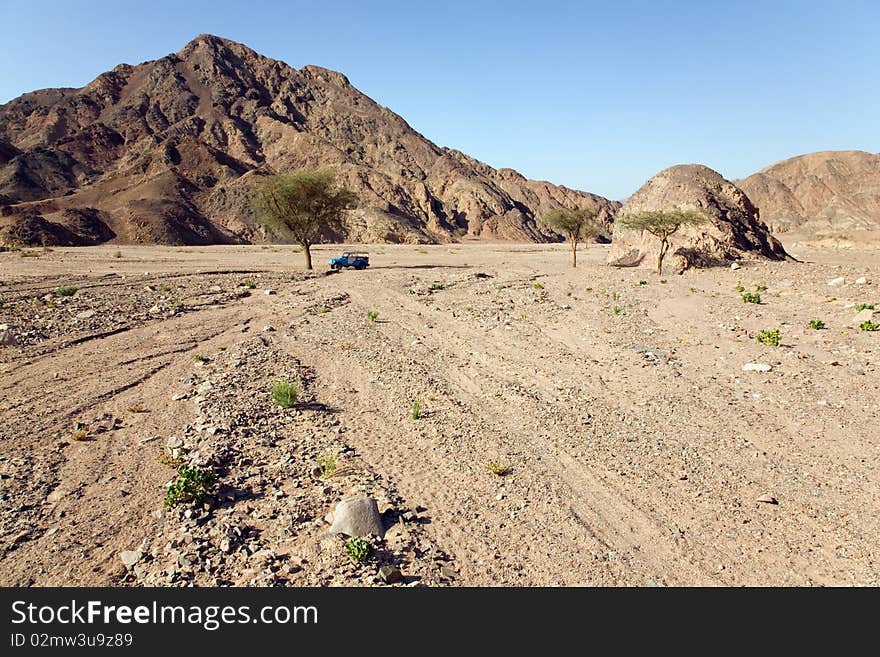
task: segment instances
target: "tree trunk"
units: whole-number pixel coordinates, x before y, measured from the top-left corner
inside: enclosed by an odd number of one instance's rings
[[[658,276],[662,274],[662,264],[668,248],[668,241],[664,238],[661,243],[660,250],[658,256]]]
[[[303,247],[306,260],[306,267],[309,271],[313,269],[312,262],[312,258],[310,248],[311,245],[308,243],[303,243]]]
[[[572,244],[572,265],[575,269],[577,266],[577,240],[572,238],[571,240]]]

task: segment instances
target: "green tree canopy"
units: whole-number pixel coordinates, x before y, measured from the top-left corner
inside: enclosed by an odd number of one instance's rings
[[[663,260],[670,247],[669,238],[683,226],[695,226],[708,222],[708,217],[700,212],[689,210],[682,210],[660,211],[651,211],[629,212],[617,217],[614,222],[632,230],[646,231],[660,240],[660,249],[657,262],[658,274],[662,274],[662,266]]]
[[[562,234],[570,241],[572,250],[572,266],[577,267],[577,247],[579,241],[588,237],[594,237],[600,234],[601,230],[594,222],[596,215],[596,211],[589,208],[570,209],[566,208],[558,208],[549,211],[543,218],[543,222],[553,230]]]
[[[335,176],[332,171],[317,169],[302,169],[292,173],[270,176],[256,187],[253,197],[253,204],[264,224],[279,235],[290,238],[304,248],[307,269],[313,269],[310,248],[317,240],[340,231],[343,226],[344,211],[356,206],[357,196],[347,189],[335,187]]]

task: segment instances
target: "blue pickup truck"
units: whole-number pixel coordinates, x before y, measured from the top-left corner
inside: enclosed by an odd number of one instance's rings
[[[346,252],[340,257],[330,259],[330,267],[335,270],[352,267],[358,270],[362,270],[369,266],[369,255],[366,253],[350,253]]]

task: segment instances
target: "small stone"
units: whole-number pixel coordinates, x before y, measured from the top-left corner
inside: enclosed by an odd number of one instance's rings
[[[188,393],[179,393],[181,394],[176,394],[172,396],[172,400],[174,401],[178,401],[186,399],[188,395]]]
[[[222,292],[222,287],[218,285],[216,285],[209,288],[209,291],[215,293]]]
[[[742,371],[747,372],[768,372],[772,370],[772,366],[768,364],[760,363],[747,363],[742,367]]]
[[[860,277],[855,280],[855,284],[860,285],[864,285],[868,282],[866,277]]]
[[[78,319],[88,319],[95,316],[96,312],[90,309],[78,313],[74,316]]]
[[[839,277],[831,280],[826,283],[830,286],[842,286],[845,282],[845,277]]]
[[[449,579],[455,579],[457,576],[457,574],[453,567],[447,565],[443,565],[440,569],[441,575]]]
[[[5,346],[18,346],[18,341],[14,335],[9,331],[0,331],[0,345]]]
[[[851,321],[852,324],[859,324],[863,322],[872,320],[874,315],[874,310],[866,308],[860,311],[855,315]]]
[[[147,311],[151,314],[157,314],[161,313],[161,309],[159,305],[154,305]]]
[[[757,498],[756,502],[777,505],[779,501],[774,497],[768,494],[766,494]]]
[[[268,295],[267,296],[271,295],[275,295],[278,293],[274,290],[270,289],[266,289],[265,291],[264,289],[264,295]]]
[[[123,563],[127,568],[131,568],[140,561],[144,554],[139,550],[129,550],[127,551],[122,551],[119,556]]]
[[[170,436],[166,442],[166,447],[169,449],[180,449],[183,445],[183,440],[176,436]]]
[[[276,329],[272,326],[271,326],[268,325],[263,327],[263,332],[274,332]]]
[[[398,567],[391,565],[383,565],[379,570],[380,578],[387,584],[394,584],[403,581],[403,576],[401,571]]]
[[[741,267],[740,263],[734,262],[730,265],[730,269],[733,270],[739,270]]]

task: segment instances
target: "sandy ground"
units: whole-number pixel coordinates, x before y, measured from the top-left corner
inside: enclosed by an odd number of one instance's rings
[[[880,253],[792,248],[802,263],[744,263],[741,270],[719,269],[659,277],[645,270],[615,269],[603,265],[607,247],[589,246],[572,270],[566,245],[370,246],[370,270],[308,275],[294,247],[87,248],[0,254],[0,322],[16,344],[0,347],[1,584],[377,584],[381,560],[394,560],[411,585],[880,585],[880,393],[877,388],[880,332],[861,331],[852,321],[857,303],[880,304]],[[193,516],[161,507],[170,468],[157,461],[157,451],[176,435],[193,436],[185,449],[204,452],[223,474],[224,494]],[[378,497],[389,532],[377,558],[355,568],[328,537],[325,516],[339,499],[356,490]],[[268,388],[279,375],[301,379],[308,404],[287,414],[272,406]],[[346,467],[324,481],[310,478],[309,467],[322,449],[336,449]],[[126,571],[118,553],[139,548],[145,555],[139,567]],[[760,345],[754,334],[775,327],[782,333],[780,346]],[[78,421],[97,431],[88,442],[70,439]],[[750,292],[763,285],[761,305],[742,302],[738,284]],[[240,548],[217,547],[247,524]],[[63,284],[79,287],[75,296],[60,298],[54,291]],[[318,266],[339,248],[315,248]],[[746,363],[770,365],[771,371],[742,371]],[[508,467],[503,477],[488,471],[490,463]],[[421,418],[411,417],[414,399],[421,401]],[[810,319],[822,319],[827,329],[810,329]]]

